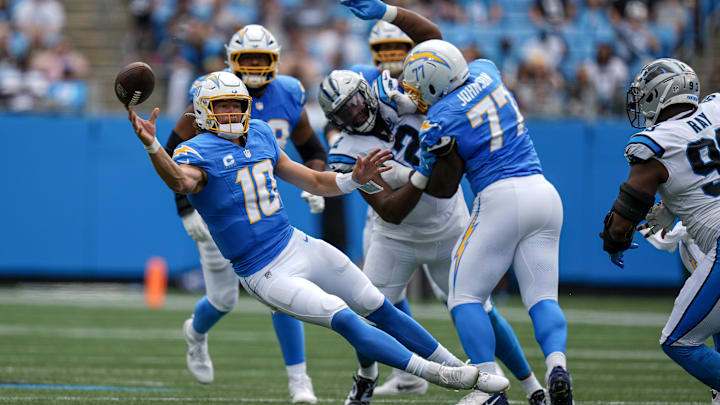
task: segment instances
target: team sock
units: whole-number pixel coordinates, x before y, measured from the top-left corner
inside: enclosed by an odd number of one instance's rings
[[[542,389],[542,387],[532,371],[529,376],[524,379],[520,379],[520,382],[528,398],[536,391]]]
[[[556,300],[547,299],[536,303],[529,311],[535,332],[535,336],[546,358],[552,353],[557,352],[565,352],[567,337],[567,325],[565,317]]]
[[[488,313],[494,332],[496,345],[495,350],[495,356],[500,359],[515,377],[519,380],[531,373],[530,367],[525,357],[519,342],[510,324],[500,315],[494,306],[492,311]]]
[[[693,346],[674,346],[662,345],[663,351],[672,359],[681,366],[688,372],[703,383],[716,390],[720,390],[720,353],[711,349],[707,345]]]
[[[436,349],[427,359],[427,360],[454,367],[461,366],[464,364],[461,360],[456,357],[443,346],[438,343],[438,347]]]
[[[302,322],[283,313],[272,313],[272,320],[274,328],[286,366],[289,366],[305,362],[305,351],[304,326]]]
[[[211,304],[207,296],[205,296],[199,300],[194,310],[193,324],[193,328],[196,333],[200,335],[203,335],[209,331],[221,318],[228,313],[220,311]]]
[[[383,304],[375,311],[367,316],[366,318],[377,325],[377,327],[388,333],[408,349],[424,358],[428,358],[435,351],[439,344],[430,334],[411,317],[396,308],[386,298]]]
[[[451,310],[451,314],[456,326],[457,332],[465,352],[470,358],[472,364],[480,364],[488,362],[494,362],[495,339],[491,323],[482,303],[469,303],[456,306]]]
[[[424,378],[424,376],[427,366],[429,363],[428,361],[413,353],[407,366],[404,370],[409,373]]]
[[[395,368],[406,369],[413,354],[409,350],[387,333],[366,323],[356,314],[349,309],[345,308],[334,315],[331,322],[331,328],[342,336],[359,352],[364,356],[378,361]]]
[[[295,364],[287,366],[286,365],[286,369],[288,376],[292,376],[303,375],[307,374],[307,371],[306,362],[302,362],[302,363]]]
[[[379,373],[378,370],[377,362],[373,362],[371,366],[365,367],[361,366],[358,370],[358,375],[364,378],[375,380],[378,376]]]

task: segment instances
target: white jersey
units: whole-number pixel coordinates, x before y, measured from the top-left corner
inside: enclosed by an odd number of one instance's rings
[[[668,180],[659,187],[658,192],[667,208],[679,217],[689,233],[704,253],[715,248],[720,234],[720,93],[715,93],[705,98],[694,114],[662,122],[631,137],[626,147],[625,154],[629,162],[654,158],[661,162],[670,174]]]
[[[414,158],[417,159],[418,144],[417,135],[424,116],[416,114],[407,114],[399,117],[395,127],[395,142],[386,141],[372,135],[353,135],[344,133],[330,150],[328,158],[330,166],[336,172],[351,172],[357,154],[364,155],[377,148],[393,150],[394,160],[390,162],[395,168],[382,174],[383,179],[394,189],[400,188],[408,182]],[[458,227],[463,227],[468,215],[461,188],[449,199],[437,198],[424,193],[416,205],[400,225],[385,221],[374,211],[372,212],[373,220],[373,231],[392,239],[411,241],[431,241],[444,239]]]

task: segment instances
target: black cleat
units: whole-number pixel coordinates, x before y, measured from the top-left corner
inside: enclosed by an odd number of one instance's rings
[[[543,389],[539,389],[534,392],[531,395],[528,399],[529,404],[532,405],[549,405],[547,402],[547,394],[545,390]]]
[[[569,374],[562,366],[555,366],[552,370],[548,379],[548,389],[551,405],[573,405],[572,382]]]
[[[354,383],[343,405],[369,405],[376,385],[378,381],[378,377],[374,380],[362,377],[354,373],[353,377]]]

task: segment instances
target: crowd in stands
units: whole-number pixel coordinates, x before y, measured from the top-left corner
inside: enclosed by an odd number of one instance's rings
[[[438,24],[445,38],[460,47],[468,59],[489,58],[497,64],[526,115],[573,116],[598,116],[622,113],[630,75],[651,59],[662,56],[674,56],[692,63],[695,51],[707,36],[706,27],[720,0],[399,0],[394,3],[415,9]],[[168,114],[179,114],[187,104],[187,87],[198,74],[225,68],[225,43],[238,28],[250,23],[263,24],[274,34],[282,47],[279,67],[280,73],[295,76],[305,84],[310,102],[315,101],[318,83],[330,70],[371,62],[367,38],[371,25],[356,18],[335,0],[125,0],[133,25],[124,49],[129,50],[126,60],[147,60],[167,82]],[[66,21],[62,3],[58,0],[0,0],[0,110],[25,111],[41,109],[81,110],[87,102],[88,63],[63,37]],[[719,64],[712,80],[720,83]]]
[[[571,115],[590,116],[622,113],[630,74],[653,58],[670,55],[691,60],[699,40],[691,2],[683,0],[417,0],[398,2],[404,6],[412,8],[438,23],[445,38],[460,47],[468,59],[483,57],[493,60],[503,72],[505,81],[515,93],[522,110],[527,115],[567,115],[569,105]],[[309,100],[313,100],[319,82],[330,70],[372,61],[366,40],[371,25],[355,18],[335,0],[130,0],[135,23],[134,47],[153,54],[154,62],[168,66],[170,111],[177,114],[188,102],[180,96],[195,75],[224,67],[224,44],[237,28],[249,23],[263,24],[274,33],[281,45],[280,73],[298,77],[309,91]],[[716,0],[701,0],[701,15],[708,15]]]
[[[0,110],[16,112],[35,111],[82,111],[88,99],[86,79],[89,69],[89,63],[81,54],[74,50],[63,34],[67,22],[63,4],[57,0],[0,0]]]

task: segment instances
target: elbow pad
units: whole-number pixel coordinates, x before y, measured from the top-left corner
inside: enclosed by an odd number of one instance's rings
[[[313,160],[320,160],[327,163],[327,153],[323,145],[314,133],[304,144],[300,145],[295,145],[297,150],[301,156],[304,163]]]
[[[625,181],[620,187],[620,191],[618,196],[613,205],[612,210],[627,219],[635,223],[638,223],[644,220],[648,212],[653,205],[655,200],[654,196],[639,190],[630,185]]]

